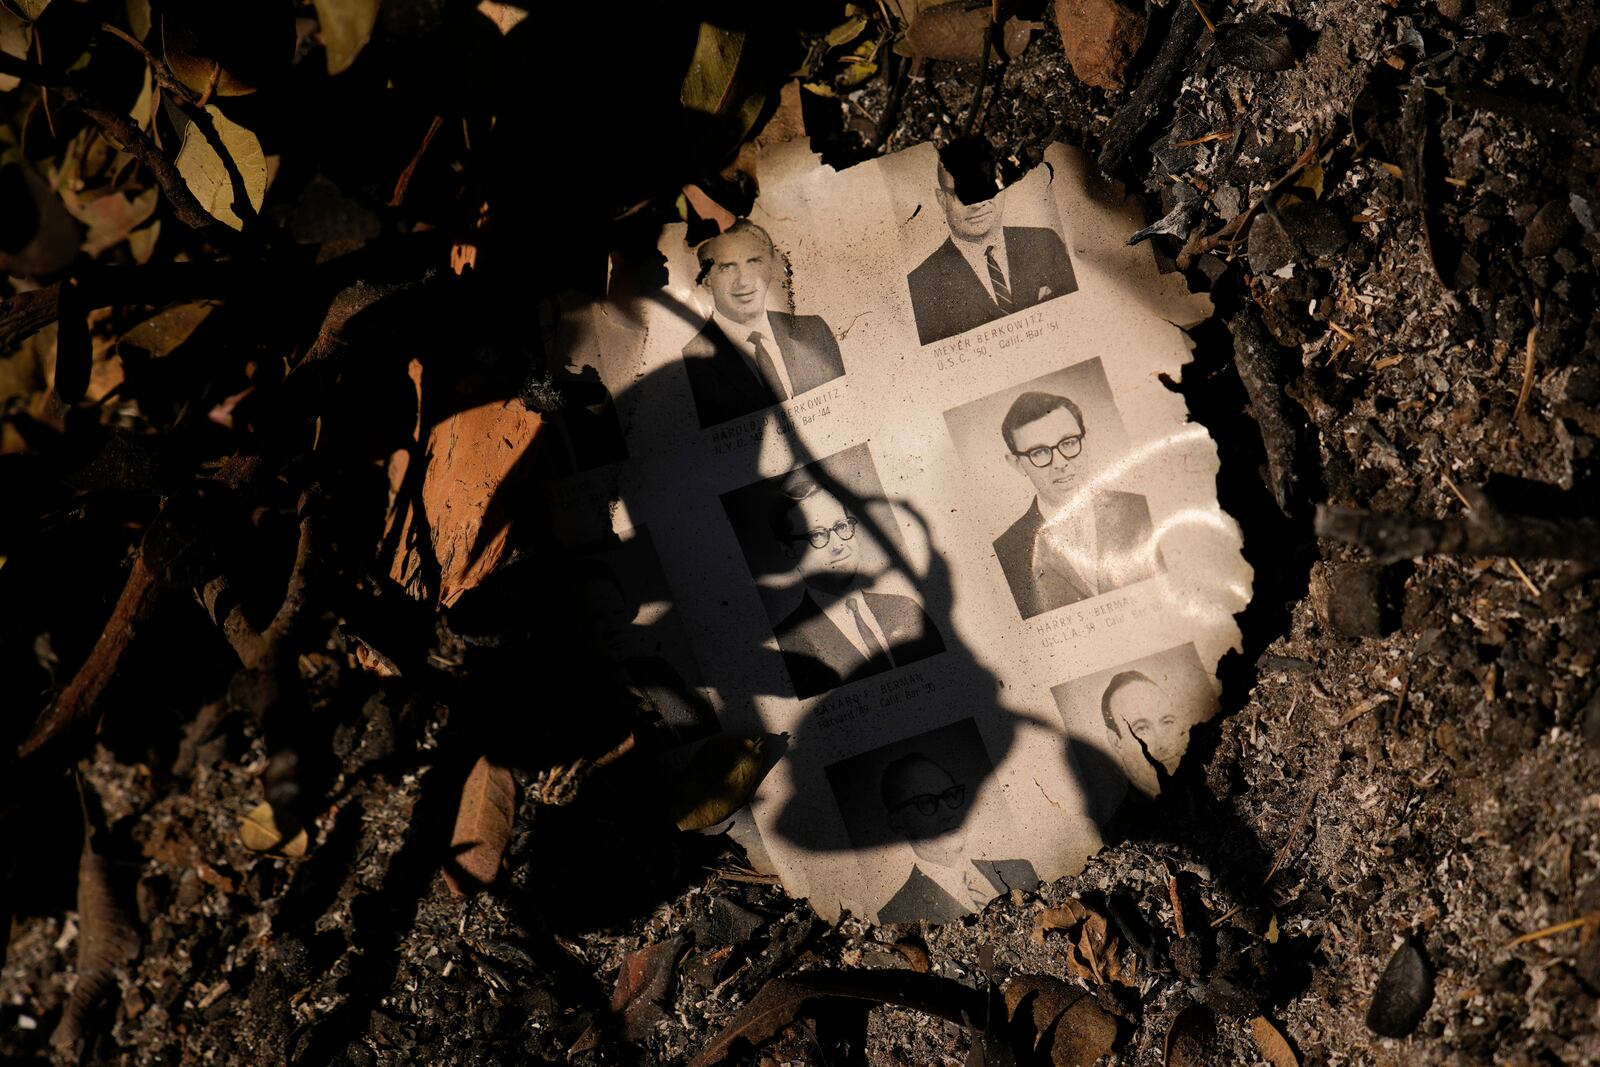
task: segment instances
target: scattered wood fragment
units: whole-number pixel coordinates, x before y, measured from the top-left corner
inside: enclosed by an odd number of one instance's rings
[[[1366,548],[1383,562],[1428,555],[1507,556],[1593,561],[1600,536],[1600,518],[1550,518],[1504,514],[1491,507],[1482,506],[1472,509],[1465,518],[1431,519],[1400,513],[1386,513],[1319,505],[1315,521],[1316,535]]]
[[[1507,942],[1505,947],[1510,948],[1545,939],[1575,929],[1582,929],[1585,941],[1600,932],[1600,910],[1582,916],[1520,935]]]

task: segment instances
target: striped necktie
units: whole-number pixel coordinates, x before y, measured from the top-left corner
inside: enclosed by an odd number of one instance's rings
[[[994,294],[995,303],[1003,314],[1011,314],[1015,308],[1009,288],[995,256],[995,245],[988,245],[985,250],[986,263]]]

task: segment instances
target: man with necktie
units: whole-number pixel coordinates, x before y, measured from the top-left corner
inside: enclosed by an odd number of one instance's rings
[[[879,924],[912,922],[918,920],[936,923],[948,922],[982,909],[992,898],[1013,888],[1031,891],[1039,882],[1035,871],[1027,860],[989,860],[970,856],[965,823],[971,798],[967,783],[959,782],[939,763],[916,751],[891,762],[882,773],[880,792],[890,828],[910,844],[916,860],[904,884],[878,912]]]
[[[714,305],[711,317],[682,353],[702,429],[782,403],[845,374],[838,343],[824,319],[815,315],[799,315],[768,309],[768,296],[778,257],[767,231],[747,220],[739,220],[723,233],[704,242],[697,250],[701,281],[710,291]]]
[[[882,673],[944,651],[943,639],[918,602],[903,595],[865,591],[861,586],[858,520],[838,498],[812,481],[800,481],[783,488],[772,504],[768,515],[771,531],[802,580],[804,591],[799,605],[775,627],[775,635],[797,697],[802,699],[815,696],[848,682]]]
[[[1021,617],[1025,619],[1141,581],[1166,569],[1155,540],[1146,497],[1102,486],[1106,456],[1091,436],[1080,407],[1068,397],[1040,392],[1023,392],[1010,406],[999,429],[1008,465],[1031,482],[1036,494],[1031,507],[992,543]]]
[[[1062,239],[1052,228],[1003,226],[1005,192],[1001,190],[988,200],[965,205],[957,195],[954,180],[942,161],[937,166],[937,199],[951,233],[937,250],[907,276],[919,344],[928,345],[1078,289],[1074,272]]]

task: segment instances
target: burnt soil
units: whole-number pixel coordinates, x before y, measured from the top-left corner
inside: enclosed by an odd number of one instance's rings
[[[1227,63],[1210,31],[1187,53],[1143,140],[1113,171],[1149,198],[1151,222],[1182,209],[1154,247],[1217,305],[1178,387],[1221,447],[1220,500],[1240,522],[1256,581],[1240,654],[1223,661],[1223,714],[1194,733],[1185,764],[1160,800],[1117,817],[1110,845],[1079,874],[993,903],[981,916],[921,932],[933,973],[978,985],[1013,972],[1072,976],[1059,935],[1034,936],[1039,909],[1077,896],[1115,915],[1137,979],[1100,997],[1120,1018],[1114,1064],[1159,1065],[1172,1020],[1194,1002],[1211,1012],[1201,1063],[1258,1062],[1247,1020],[1265,1014],[1308,1064],[1600,1063],[1600,932],[1573,928],[1512,946],[1516,937],[1600,911],[1600,646],[1594,561],[1427,556],[1392,563],[1312,534],[1316,503],[1443,517],[1463,514],[1462,491],[1481,486],[1506,514],[1594,511],[1600,419],[1600,326],[1595,301],[1600,232],[1600,49],[1587,3],[1267,3],[1297,27],[1293,65],[1260,73]],[[486,893],[452,895],[439,868],[475,727],[395,679],[364,672],[337,639],[298,657],[309,713],[322,723],[310,848],[304,859],[260,856],[242,846],[236,818],[259,801],[272,747],[256,723],[224,710],[249,698],[205,671],[188,680],[170,666],[215,653],[217,638],[188,621],[131,681],[166,740],[153,745],[120,717],[83,769],[105,809],[109,853],[143,943],[84,1056],[89,1063],[683,1063],[773,976],[806,967],[907,968],[906,934],[851,918],[829,927],[775,886],[741,872],[739,852],[721,839],[664,835],[646,817],[657,802],[638,778],[602,770],[569,781],[535,763],[518,770],[520,807],[503,877]],[[11,1063],[48,1061],[47,1038],[76,979],[75,842],[52,844],[79,804],[68,784],[30,801],[56,814],[10,860],[46,856],[23,886],[0,988],[0,1051]],[[1126,94],[1085,88],[1069,72],[1053,16],[1006,68],[977,129],[1021,168],[1057,138],[1098,152]],[[962,1064],[971,1045],[964,1029],[906,1009],[876,1008],[852,1021],[809,1019],[786,1029],[749,1062]],[[908,82],[887,150],[955,136],[975,83],[974,66],[932,62]],[[1419,949],[1435,979],[1422,1021],[1406,1037],[1379,1037],[1366,1023],[1379,973],[1404,943]],[[807,101],[814,142],[835,160],[859,154],[886,102],[877,83],[848,101]],[[1314,136],[1321,150],[1297,193],[1256,218],[1249,242],[1183,256],[1184,239],[1217,231],[1291,168]],[[444,627],[432,657],[441,672],[517,679],[502,642],[465,640]],[[626,959],[660,943],[674,962],[627,1020],[607,1008]],[[1187,0],[1170,0],[1128,76],[1136,83]],[[583,694],[547,683],[537,699],[573,709]],[[1254,370],[1241,375],[1234,344],[1253,346]]]

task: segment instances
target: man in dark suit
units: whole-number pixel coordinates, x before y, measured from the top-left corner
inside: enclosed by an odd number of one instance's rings
[[[779,404],[845,374],[838,343],[823,318],[768,310],[767,300],[777,258],[771,239],[761,227],[743,219],[697,248],[701,282],[710,289],[715,307],[711,317],[682,353],[702,429]]]
[[[1101,711],[1108,733],[1129,782],[1148,797],[1159,793],[1160,781],[1152,761],[1170,775],[1176,772],[1187,745],[1188,725],[1179,715],[1179,709],[1165,689],[1147,675],[1137,670],[1127,670],[1112,676],[1102,694]]]
[[[1027,860],[988,860],[969,856],[964,825],[970,798],[967,785],[956,781],[940,764],[920,753],[911,753],[890,763],[883,772],[879,789],[891,829],[909,842],[917,859],[904,884],[878,912],[878,923],[897,923],[924,920],[934,923],[947,922],[978,911],[997,895],[1014,888],[1033,889],[1040,880]]]
[[[831,493],[806,479],[787,486],[774,501],[768,515],[770,528],[804,583],[805,591],[798,606],[775,627],[775,635],[798,699],[815,696],[848,682],[882,673],[944,651],[943,639],[918,602],[906,596],[862,590],[855,516]]]
[[[992,543],[1020,614],[1025,619],[1144,580],[1166,569],[1155,541],[1148,504],[1143,495],[1096,487],[1104,458],[1089,441],[1081,409],[1067,397],[1039,392],[1024,392],[1013,402],[1000,427],[1008,464],[1031,481],[1037,493],[1030,508]]]
[[[936,196],[946,217],[951,236],[907,277],[920,345],[928,345],[1078,289],[1063,239],[1052,228],[1003,226],[1004,190],[991,199],[968,205],[956,196],[954,180],[941,162],[937,169],[938,185]]]

